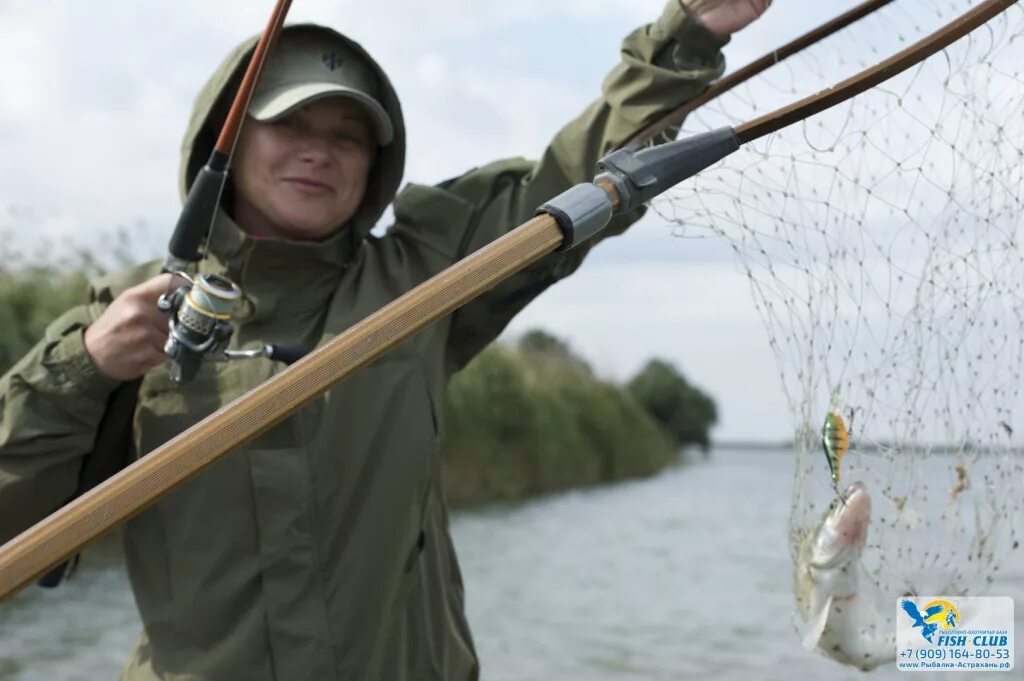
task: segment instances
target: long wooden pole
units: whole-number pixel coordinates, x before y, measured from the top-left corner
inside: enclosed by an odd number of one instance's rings
[[[542,213],[390,303],[281,373],[213,414],[4,545],[0,550],[0,598],[6,597],[99,536],[138,513],[236,447],[252,439],[402,341],[562,245],[563,233],[554,218]],[[837,87],[741,126],[736,131],[745,143],[795,120],[798,111],[806,117],[825,108],[814,102],[823,99],[831,106],[843,101],[838,92],[845,88],[846,100],[866,88],[865,83],[876,84],[932,54],[1011,5],[1017,0],[988,0],[933,35]],[[616,205],[618,198],[612,184],[600,183]]]
[[[135,515],[233,449],[254,438],[389,349],[558,247],[564,238],[556,220],[547,214],[538,216],[398,298],[288,368],[159,447],[0,548],[0,598],[17,590],[101,535]]]

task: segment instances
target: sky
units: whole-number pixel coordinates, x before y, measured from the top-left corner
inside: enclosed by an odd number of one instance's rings
[[[273,4],[270,0],[197,0],[84,3],[71,0],[0,0],[0,228],[20,247],[75,243],[90,245],[119,227],[132,232],[146,258],[161,255],[179,208],[176,183],[179,145],[195,93],[229,49],[264,26]],[[405,180],[432,184],[506,155],[539,156],[550,136],[598,94],[602,77],[618,58],[618,44],[630,30],[659,16],[661,0],[520,0],[514,3],[473,0],[436,0],[430,3],[298,0],[289,20],[327,23],[362,43],[388,71],[402,100],[410,138]],[[747,283],[725,241],[674,238],[671,227],[652,214],[623,236],[603,242],[576,275],[547,291],[510,325],[507,339],[539,326],[565,339],[607,379],[625,382],[652,356],[668,360],[718,401],[720,421],[712,436],[719,440],[786,440],[793,432],[774,358]],[[733,37],[725,52],[730,70],[774,48],[856,3],[849,0],[827,3],[791,0],[776,3],[761,20]]]

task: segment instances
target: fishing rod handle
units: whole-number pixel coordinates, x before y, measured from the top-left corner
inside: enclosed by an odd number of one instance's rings
[[[225,153],[214,151],[206,164],[199,172],[189,192],[168,246],[168,255],[164,268],[168,271],[185,270],[188,263],[198,262],[202,258],[201,247],[211,228],[226,180],[229,158]]]

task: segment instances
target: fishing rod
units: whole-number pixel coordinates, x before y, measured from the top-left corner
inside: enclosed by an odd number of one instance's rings
[[[191,186],[171,237],[162,272],[173,273],[185,280],[185,284],[165,293],[156,305],[168,314],[168,340],[164,348],[172,380],[179,383],[191,381],[204,357],[224,359],[262,355],[289,362],[297,358],[291,349],[267,345],[259,351],[230,351],[225,349],[233,330],[230,323],[231,310],[241,295],[240,289],[227,278],[216,275],[189,276],[187,270],[203,258],[202,245],[212,229],[235,147],[254,91],[273,44],[282,30],[292,0],[277,0],[267,24],[256,45],[211,155]],[[89,491],[124,468],[131,441],[131,421],[137,402],[141,378],[120,384],[109,397],[107,407],[98,427],[93,449],[83,461],[76,490],[70,501]],[[70,552],[69,557],[41,575],[39,585],[45,587],[56,587],[75,570],[79,557],[78,552]]]
[[[386,305],[266,381],[156,449],[1,547],[0,552],[0,598],[6,597],[99,536],[144,510],[235,448],[254,439],[363,366],[375,360],[401,342],[547,254],[572,247],[598,233],[614,215],[627,212],[737,150],[740,146],[844,101],[896,75],[941,50],[1017,2],[1017,0],[987,0],[949,24],[884,61],[830,88],[734,128],[728,127],[636,152],[625,148],[612,152],[599,163],[601,172],[592,183],[579,184],[540,207],[536,216]]]
[[[269,21],[254,50],[240,85],[211,155],[191,186],[168,247],[169,252],[164,265],[164,272],[184,270],[202,258],[201,246],[212,228],[226,181],[230,162],[240,134],[241,127],[257,83],[270,51],[270,47],[280,33],[292,0],[277,0]]]
[[[254,50],[243,78],[209,159],[193,181],[169,244],[163,271],[176,273],[188,283],[160,297],[158,307],[169,314],[169,332],[165,352],[168,358],[170,379],[177,383],[189,382],[194,378],[204,359],[223,360],[241,358],[267,357],[290,363],[303,354],[301,350],[266,344],[258,350],[234,351],[226,349],[232,335],[231,314],[243,294],[236,284],[223,275],[205,274],[192,278],[184,270],[204,257],[202,246],[211,232],[226,181],[231,159],[258,80],[273,44],[281,30],[293,0],[277,0],[269,21]]]

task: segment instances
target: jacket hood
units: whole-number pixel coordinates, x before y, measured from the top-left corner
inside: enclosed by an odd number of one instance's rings
[[[348,224],[348,229],[353,245],[358,245],[365,238],[394,198],[400,185],[404,169],[405,153],[405,128],[400,104],[396,92],[382,68],[360,45],[332,29],[314,24],[294,24],[283,27],[283,33],[308,32],[320,32],[344,43],[364,57],[378,79],[379,100],[389,115],[394,128],[394,138],[390,144],[378,148],[378,155],[370,174],[363,202]],[[179,188],[182,198],[187,195],[188,188],[211,154],[224,119],[229,109],[259,37],[257,34],[239,45],[227,56],[199,93],[182,143]]]

